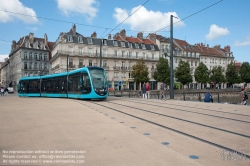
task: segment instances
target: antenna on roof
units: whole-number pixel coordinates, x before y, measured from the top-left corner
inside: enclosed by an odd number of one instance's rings
[[[186,35],[184,40],[186,41]]]

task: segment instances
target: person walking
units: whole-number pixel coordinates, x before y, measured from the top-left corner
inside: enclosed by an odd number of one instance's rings
[[[208,92],[205,94],[204,102],[210,102],[208,103],[212,102],[213,104],[213,99],[211,94]]]
[[[4,89],[5,88],[1,87],[1,96],[4,96]]]
[[[158,99],[162,100],[164,97],[164,87],[163,82],[160,86],[160,98]]]
[[[147,99],[146,90],[146,84],[144,83],[142,88],[143,98],[143,99]]]
[[[241,105],[244,105],[245,101],[245,99],[244,90],[246,89],[242,88],[240,94],[240,99]]]
[[[7,86],[4,90],[5,95],[8,96],[9,92],[8,94],[8,89]]]
[[[150,97],[150,86],[148,82],[146,84],[146,91],[147,99],[151,98]]]
[[[248,104],[247,103],[248,97],[247,90],[248,92],[248,87],[246,86],[244,90],[244,105]]]

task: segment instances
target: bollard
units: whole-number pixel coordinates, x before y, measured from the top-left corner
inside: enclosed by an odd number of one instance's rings
[[[121,92],[121,98],[122,96],[122,90]]]
[[[201,103],[201,95],[199,91],[199,99]]]
[[[185,96],[185,92],[183,92],[183,97],[184,101],[186,101]]]
[[[220,103],[220,96],[218,91],[218,103]]]

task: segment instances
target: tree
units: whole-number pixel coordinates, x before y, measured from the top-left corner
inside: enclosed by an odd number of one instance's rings
[[[200,83],[205,84],[209,82],[209,75],[210,73],[206,65],[202,62],[201,62],[197,68],[196,67],[194,75],[196,82]]]
[[[184,61],[180,60],[179,65],[175,70],[175,78],[176,78],[178,82],[183,83],[181,84],[185,85],[189,83],[192,82],[192,76],[190,71],[190,67],[189,63]]]
[[[246,83],[250,83],[250,66],[249,62],[243,62],[241,66],[240,71],[241,80]]]
[[[226,82],[225,77],[223,73],[223,70],[221,66],[215,66],[211,71],[210,77],[210,81],[214,83],[214,84]]]
[[[144,64],[146,63],[142,60],[144,59],[139,59],[138,63],[137,64],[132,66],[133,70],[131,74],[131,75],[134,79],[134,81],[139,83],[140,82],[148,82],[149,80],[148,74],[149,76],[148,67]]]
[[[169,65],[168,60],[161,57],[159,60],[159,61],[156,66],[156,70],[153,75],[153,77],[156,81],[166,83],[168,86],[170,83],[170,69]]]
[[[242,82],[241,81],[238,71],[237,72],[236,67],[234,63],[232,61],[231,63],[227,65],[226,76],[226,80],[230,86],[233,84],[238,83]]]

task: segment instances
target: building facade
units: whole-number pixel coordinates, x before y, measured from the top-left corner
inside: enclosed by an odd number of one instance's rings
[[[6,82],[8,83],[12,82],[14,86],[14,90],[16,90],[16,85],[21,77],[32,76],[44,75],[49,73],[50,66],[49,61],[51,54],[50,56],[50,51],[52,47],[53,43],[48,41],[47,35],[45,33],[44,38],[36,38],[33,33],[31,33],[27,36],[22,37],[17,43],[15,40],[12,43],[11,49],[11,53],[9,55],[8,63],[4,64],[2,68],[2,73],[3,78],[7,78]]]
[[[67,54],[68,56],[68,70],[72,70],[80,67],[91,66],[100,66],[100,51],[102,51],[102,67],[106,70],[108,77],[109,82],[109,86],[115,89],[130,89],[132,90],[139,89],[139,84],[134,82],[133,78],[131,76],[132,66],[135,65],[140,58],[143,58],[149,70],[150,81],[152,89],[158,89],[155,81],[152,77],[153,70],[156,64],[159,59],[159,49],[157,45],[153,42],[148,39],[143,39],[142,33],[138,33],[137,37],[127,37],[125,29],[113,36],[113,40],[109,34],[108,39],[103,39],[97,38],[97,34],[94,32],[90,37],[86,37],[76,32],[76,26],[74,25],[69,32],[65,33],[60,33],[59,37],[55,43],[52,51],[51,68],[52,73],[56,73],[63,72],[67,70]],[[100,45],[102,42],[102,46]]]

